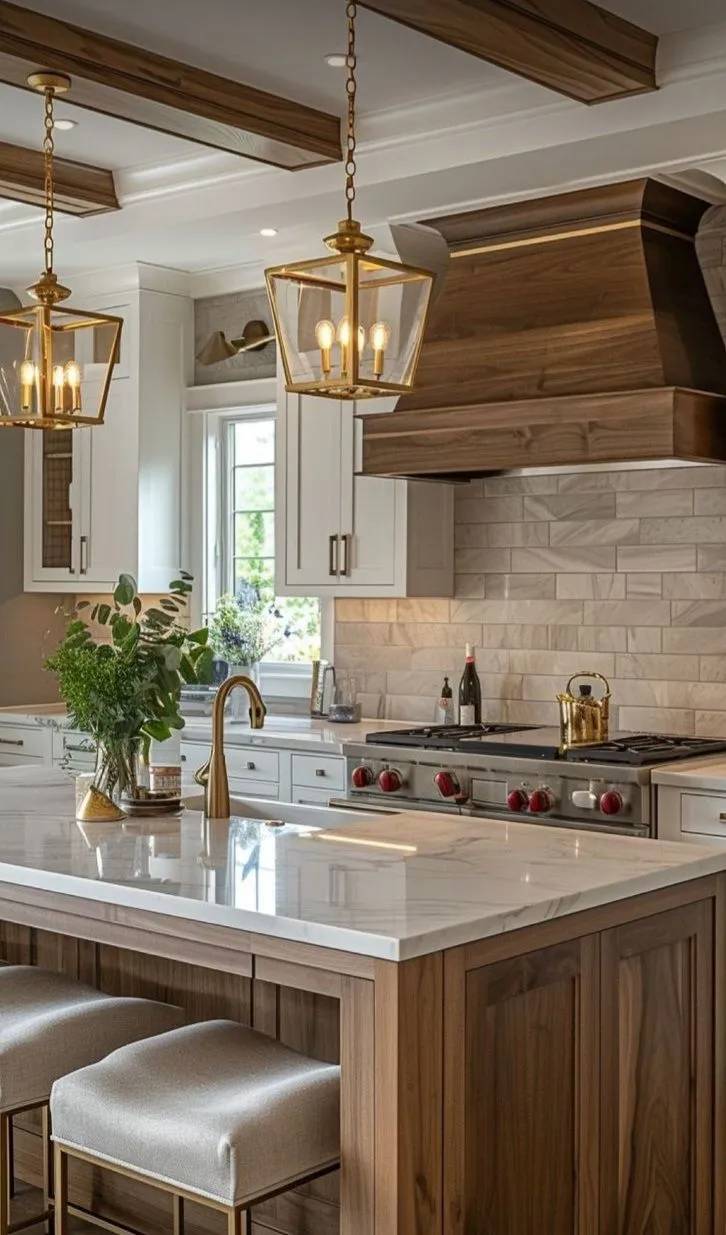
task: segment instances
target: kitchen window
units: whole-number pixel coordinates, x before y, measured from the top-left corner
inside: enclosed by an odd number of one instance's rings
[[[250,585],[281,615],[286,633],[281,642],[269,652],[262,664],[262,694],[298,697],[308,694],[311,662],[321,654],[321,603],[319,597],[275,597],[275,419],[272,409],[262,408],[236,413],[208,417],[206,463],[206,613],[209,618],[219,597],[225,594],[237,595]]]

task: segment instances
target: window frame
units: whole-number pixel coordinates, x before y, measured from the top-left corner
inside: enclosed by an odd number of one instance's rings
[[[229,558],[231,495],[232,480],[228,444],[230,424],[244,420],[277,420],[275,404],[261,402],[247,406],[231,407],[207,412],[204,417],[202,460],[203,477],[201,511],[202,524],[201,535],[203,558],[201,607],[203,615],[210,614],[231,580],[225,580]],[[309,698],[313,664],[275,661],[262,661],[260,667],[262,696],[298,703]],[[334,601],[319,597],[321,613],[321,657],[329,659],[334,625]],[[277,469],[277,439],[275,435],[274,468]],[[275,561],[275,573],[277,577],[279,567]]]

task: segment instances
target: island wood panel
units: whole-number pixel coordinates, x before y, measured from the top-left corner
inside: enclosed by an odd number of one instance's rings
[[[597,1061],[599,1052],[598,999],[598,937],[592,936],[466,971],[463,950],[453,950],[446,959],[445,1031],[446,1053],[444,1235],[559,1235],[580,1231],[587,1235],[597,1231]]]
[[[375,984],[375,1235],[440,1235],[443,1213],[444,1028],[443,953],[439,952],[402,963],[378,962]]]
[[[609,931],[602,935],[601,1229],[612,1235],[638,1235],[647,1230],[659,1235],[712,1235],[713,1225],[713,1151],[714,1085],[712,984],[713,966],[713,902],[704,902]],[[723,1162],[716,1166],[722,1176]]]
[[[375,0],[362,0],[363,6],[450,45],[577,100],[589,104],[656,89],[655,64],[657,36],[586,0],[495,0]]]

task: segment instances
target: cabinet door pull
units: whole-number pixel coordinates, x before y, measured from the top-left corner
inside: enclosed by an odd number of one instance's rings
[[[329,575],[332,577],[337,577],[339,573],[338,555],[339,539],[338,535],[329,535]]]
[[[349,576],[351,572],[352,542],[352,534],[345,534],[342,536],[343,552],[343,556],[341,569],[340,573],[344,576]]]
[[[720,813],[719,816],[719,820],[722,821],[726,822],[726,813]]]
[[[88,562],[88,538],[85,534],[80,537],[80,574],[83,575],[87,574]]]
[[[321,778],[325,777],[326,773],[324,769],[319,768],[315,770],[315,776]]]
[[[252,761],[247,761],[245,767],[246,765],[246,770],[251,771],[256,770],[256,766],[254,762]]]
[[[24,740],[14,740],[0,737],[0,744],[5,745],[17,747],[24,747]]]

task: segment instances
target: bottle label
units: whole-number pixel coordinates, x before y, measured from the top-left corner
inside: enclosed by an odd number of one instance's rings
[[[473,726],[475,723],[475,707],[473,703],[469,705],[461,705],[459,711],[459,724],[465,726]]]

